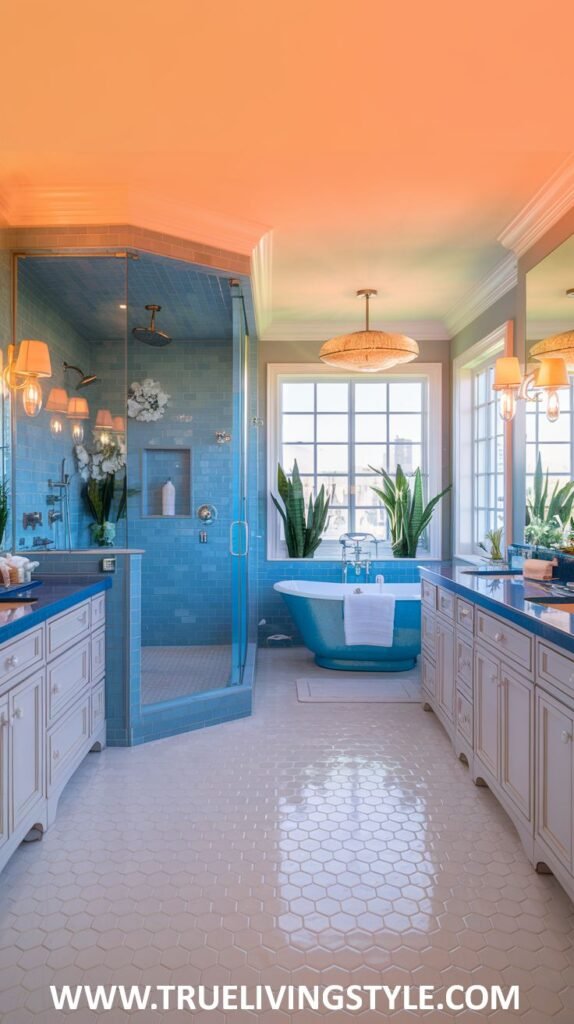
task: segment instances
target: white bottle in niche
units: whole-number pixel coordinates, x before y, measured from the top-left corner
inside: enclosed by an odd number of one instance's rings
[[[162,488],[162,516],[175,516],[175,499],[176,493],[174,484],[172,482],[171,478],[168,479]]]

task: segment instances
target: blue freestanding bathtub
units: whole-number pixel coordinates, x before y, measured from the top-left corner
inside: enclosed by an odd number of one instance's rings
[[[345,644],[343,613],[343,598],[345,593],[356,589],[357,584],[327,583],[312,581],[286,580],[274,584],[274,589],[282,595],[307,647],[315,654],[315,661],[319,666],[337,670],[390,672],[405,671],[414,667],[421,648],[421,625],[420,584],[382,584],[382,592],[391,593],[396,597],[393,643],[391,647],[371,646],[349,646]],[[381,584],[360,584],[361,590],[381,592]]]

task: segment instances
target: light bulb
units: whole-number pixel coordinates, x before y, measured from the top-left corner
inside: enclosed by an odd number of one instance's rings
[[[548,393],[547,398],[546,414],[547,418],[550,422],[555,422],[559,419],[560,411],[560,407],[559,396],[556,390]]]
[[[106,430],[99,432],[99,440],[104,447],[110,443],[110,435]]]
[[[508,422],[513,419],[516,411],[516,397],[515,390],[511,389],[505,389],[500,392],[499,414],[503,421]]]
[[[75,422],[72,427],[72,438],[75,444],[82,444],[84,437],[84,428],[81,422]]]
[[[63,423],[61,419],[57,416],[53,416],[50,421],[50,430],[53,436],[57,437],[62,434],[63,430]]]
[[[37,417],[41,410],[43,398],[41,386],[37,378],[31,377],[26,380],[22,395],[23,407],[27,416],[32,417]]]

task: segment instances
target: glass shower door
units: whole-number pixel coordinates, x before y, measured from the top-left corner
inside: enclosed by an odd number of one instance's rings
[[[248,575],[249,536],[247,483],[248,485],[249,397],[249,346],[243,298],[239,284],[232,282],[233,344],[233,392],[232,471],[233,480],[232,501],[232,522],[230,528],[230,552],[232,560],[232,661],[230,685],[242,684],[248,643]]]

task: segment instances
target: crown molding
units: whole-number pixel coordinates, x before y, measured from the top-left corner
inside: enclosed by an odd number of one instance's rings
[[[518,259],[526,252],[555,224],[574,206],[574,155],[572,153],[498,236],[498,241],[506,248],[511,250]]]
[[[73,226],[121,225],[128,224],[185,239],[243,255],[249,255],[268,229],[266,225],[234,216],[229,216],[160,197],[144,189],[107,186],[84,188],[48,188],[32,186],[19,186],[0,195],[0,225],[4,214],[6,225],[14,228]]]
[[[268,231],[261,237],[251,253],[251,275],[254,310],[258,338],[263,338],[270,325],[272,316],[272,266],[273,244],[273,231]]]
[[[510,253],[499,263],[446,315],[445,320],[451,336],[455,335],[475,319],[515,286],[517,282],[517,263],[514,254]]]
[[[273,319],[260,336],[261,341],[274,341],[285,342],[296,341],[323,342],[330,338],[340,334],[350,333],[359,329],[356,321],[344,323],[329,321],[306,321],[297,322],[283,321]],[[450,335],[444,323],[439,320],[422,320],[385,322],[383,329],[408,335],[418,341],[429,341],[433,340],[450,341]]]

